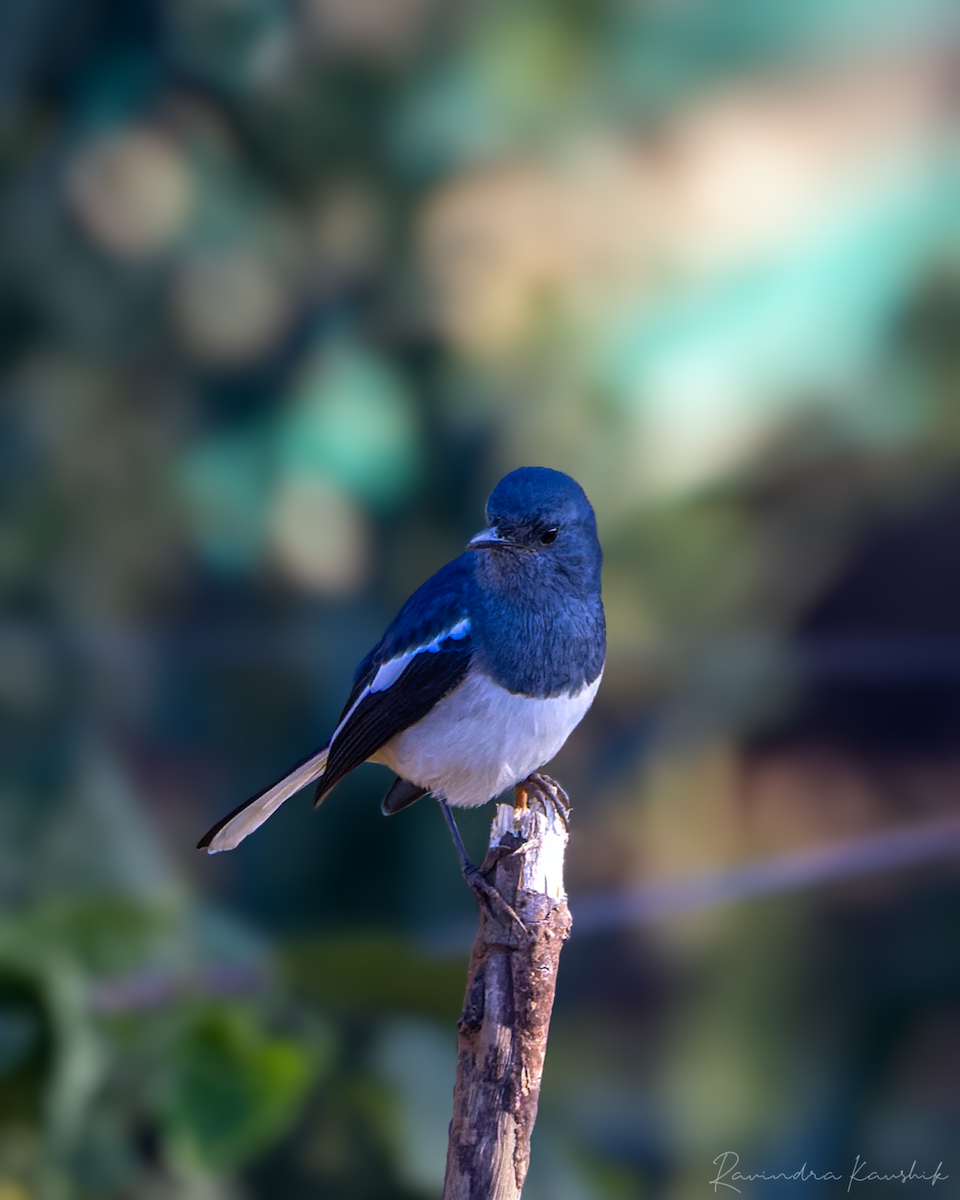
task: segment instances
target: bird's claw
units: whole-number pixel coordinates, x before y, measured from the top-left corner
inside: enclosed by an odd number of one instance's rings
[[[484,878],[480,868],[471,863],[463,871],[465,880],[473,893],[478,904],[484,903],[492,916],[505,913],[519,928],[522,933],[526,935],[529,931],[512,906],[506,901],[501,893]]]
[[[569,831],[569,820],[571,809],[569,796],[558,782],[548,776],[533,771],[531,775],[516,785],[514,809],[520,811],[528,807],[531,801],[535,801],[539,806],[545,815],[549,815],[548,804],[563,825],[565,830]]]
[[[452,836],[459,856],[463,876],[474,895],[479,906],[484,905],[493,918],[504,913],[527,935],[528,930],[513,908],[509,904],[498,890],[488,882],[485,876],[496,867],[497,863],[511,852],[508,847],[498,846],[490,848],[481,866],[474,864],[467,854],[449,806],[445,800],[439,800],[440,807]]]

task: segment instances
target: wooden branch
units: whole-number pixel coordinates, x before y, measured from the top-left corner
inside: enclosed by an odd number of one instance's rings
[[[567,830],[552,805],[515,810],[512,805],[499,805],[493,822],[488,853],[473,885],[480,911],[479,928],[470,958],[464,1008],[458,1027],[458,1058],[443,1200],[518,1200],[528,1167],[531,1133],[535,1122],[560,952],[571,923],[562,877]]]

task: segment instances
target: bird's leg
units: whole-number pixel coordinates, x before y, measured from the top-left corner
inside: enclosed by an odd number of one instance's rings
[[[478,873],[478,868],[468,856],[450,807],[446,800],[437,797],[442,812],[450,832],[459,857],[463,875],[469,882],[471,875]]]
[[[571,808],[569,796],[560,784],[548,776],[535,772],[515,786],[515,809],[521,810],[527,807],[530,800],[536,801],[546,814],[548,803],[562,823],[565,829],[569,830],[569,819]]]
[[[481,871],[468,856],[449,805],[445,800],[437,797],[438,802],[453,839],[460,861],[462,872],[466,882],[473,892],[478,904],[482,901],[492,910],[498,909],[505,913],[526,933],[526,927],[498,890],[488,883]],[[491,861],[489,853],[484,864],[494,865],[498,858]]]

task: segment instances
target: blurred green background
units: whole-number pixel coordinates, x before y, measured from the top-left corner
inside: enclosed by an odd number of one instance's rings
[[[386,822],[377,807],[390,777],[364,766],[315,815],[299,796],[234,854],[208,858],[192,848],[208,825],[323,743],[360,661],[404,597],[481,528],[484,498],[505,471],[530,462],[570,471],[593,499],[604,545],[610,656],[600,698],[554,768],[575,800],[568,869],[575,934],[565,951],[526,1199],[681,1200],[706,1194],[716,1155],[735,1150],[745,1172],[850,1171],[858,1154],[879,1171],[946,1171],[936,1195],[960,1197],[960,899],[955,840],[923,865],[794,891],[773,881],[764,897],[633,919],[616,902],[624,888],[682,880],[955,814],[960,780],[960,110],[956,85],[960,21],[951,0],[725,0],[1,0],[0,12],[0,381],[2,806],[0,810],[0,1200],[414,1200],[439,1196],[472,907],[437,807],[427,801]],[[757,1180],[740,1186],[753,1198],[843,1187]],[[491,810],[462,821],[479,855]],[[871,1195],[930,1185],[867,1182]]]

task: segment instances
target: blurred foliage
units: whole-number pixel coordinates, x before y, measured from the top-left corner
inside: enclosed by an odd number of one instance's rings
[[[802,6],[645,0],[5,0],[0,7],[0,698],[0,1200],[250,1200],[254,1197],[403,1200],[439,1194],[470,907],[440,818],[427,803],[382,822],[376,769],[357,771],[312,819],[295,799],[235,855],[199,859],[191,849],[204,827],[315,748],[334,724],[355,667],[405,596],[480,528],[482,499],[504,471],[534,461],[572,472],[595,502],[603,540],[610,652],[601,696],[556,767],[576,801],[569,861],[573,896],[710,870],[954,810],[960,759],[959,265],[955,6],[948,0],[813,0]],[[698,1194],[717,1154],[734,1147],[753,1170],[848,1170],[859,1152],[892,1169],[950,1163],[960,1105],[957,877],[950,865],[577,938],[567,947],[529,1181],[528,1200],[590,1200]],[[488,813],[464,813],[465,838],[479,852]]]
[[[0,1091],[5,1130],[0,1145],[0,1168],[40,1195],[101,1196],[152,1183],[161,1196],[179,1181],[184,1195],[211,1178],[210,1171],[244,1162],[273,1141],[299,1106],[307,1086],[330,1062],[329,1033],[301,1027],[295,1039],[269,1027],[278,1021],[277,1004],[252,1006],[248,1000],[205,998],[199,964],[183,962],[185,944],[177,928],[183,914],[106,898],[37,909],[7,920],[0,934],[2,969],[0,1013],[4,1051]]]

